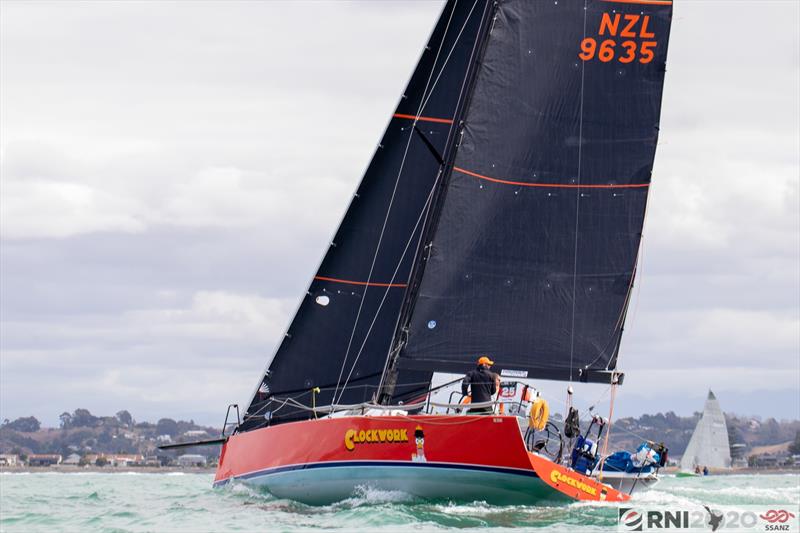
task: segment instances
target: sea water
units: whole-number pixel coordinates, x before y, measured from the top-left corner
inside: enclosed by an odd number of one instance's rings
[[[617,505],[576,503],[557,506],[492,506],[482,503],[459,503],[419,501],[401,492],[379,491],[364,487],[347,500],[329,506],[315,507],[280,499],[236,483],[217,489],[211,488],[212,476],[207,474],[85,473],[0,473],[0,532],[88,532],[92,531],[137,532],[307,531],[311,530],[416,531],[468,530],[488,527],[496,531],[514,530],[565,531],[617,531]],[[703,505],[716,506],[744,504],[800,506],[800,476],[793,474],[778,475],[748,475],[683,478],[666,477],[652,490],[639,494],[634,501],[637,507],[696,508]]]

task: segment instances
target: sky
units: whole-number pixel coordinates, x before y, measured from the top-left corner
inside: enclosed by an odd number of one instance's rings
[[[85,407],[100,415],[128,409],[136,419],[183,418],[220,426],[227,403],[246,402],[308,284],[385,127],[441,9],[440,1],[193,2],[28,2],[0,1],[0,419],[35,415],[47,425],[57,425],[59,413]],[[792,0],[681,0],[675,6],[659,140],[639,272],[619,357],[627,378],[617,397],[617,417],[672,410],[685,416],[699,410],[710,387],[725,410],[747,415],[800,419],[800,3]],[[585,384],[575,390],[588,404],[605,391]],[[564,383],[541,383],[554,397],[563,397]]]

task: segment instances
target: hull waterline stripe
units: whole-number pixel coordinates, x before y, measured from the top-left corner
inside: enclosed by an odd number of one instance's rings
[[[532,469],[522,469],[510,467],[497,467],[457,463],[435,463],[429,462],[419,463],[404,461],[334,461],[319,463],[312,463],[270,468],[254,471],[239,475],[235,475],[212,483],[214,487],[222,486],[233,480],[243,480],[300,470],[307,470],[319,468],[375,467],[435,468],[461,470],[469,470],[508,474],[539,478],[540,476]]]
[[[602,0],[610,3],[624,3],[631,4],[654,5],[672,5],[672,0]]]
[[[526,187],[555,188],[610,189],[639,188],[645,188],[650,185],[646,183],[640,184],[567,184],[545,183],[537,183],[513,181],[494,178],[473,172],[457,167],[453,167],[453,170],[479,179],[497,183]]]
[[[450,124],[454,122],[450,119],[437,118],[431,117],[417,116],[405,114],[395,113],[393,116],[394,118],[398,118],[428,122]]]
[[[406,284],[388,283],[371,282],[367,282],[348,280],[341,279],[321,276],[315,276],[314,280],[326,281],[338,283],[362,286],[382,287],[399,288],[404,288],[408,286]]]

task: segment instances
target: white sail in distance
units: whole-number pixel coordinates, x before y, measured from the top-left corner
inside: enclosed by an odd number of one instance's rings
[[[694,431],[680,462],[681,469],[685,471],[693,471],[695,467],[724,468],[729,468],[731,464],[730,449],[726,421],[718,401],[712,391],[709,391],[702,415]]]

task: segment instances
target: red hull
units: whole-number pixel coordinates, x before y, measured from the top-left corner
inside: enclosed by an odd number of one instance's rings
[[[274,492],[283,492],[287,497],[321,503],[347,496],[356,484],[376,482],[383,488],[395,487],[418,495],[457,499],[478,497],[493,492],[469,485],[492,483],[498,484],[497,498],[520,501],[567,498],[586,500],[625,501],[628,496],[538,455],[527,452],[515,417],[497,416],[358,416],[295,422],[233,435],[223,447],[214,485],[221,485],[234,479],[257,482]]]

